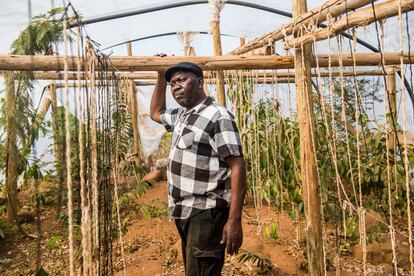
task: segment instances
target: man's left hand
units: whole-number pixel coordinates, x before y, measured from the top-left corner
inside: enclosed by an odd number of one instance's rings
[[[221,244],[226,244],[226,249],[228,254],[233,255],[233,254],[237,254],[240,247],[241,247],[243,240],[243,236],[241,223],[241,219],[235,219],[229,218],[223,229],[223,234],[221,242]]]

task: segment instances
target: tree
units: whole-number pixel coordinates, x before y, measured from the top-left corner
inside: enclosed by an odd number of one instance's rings
[[[32,143],[37,136],[38,122],[29,93],[33,86],[34,79],[32,72],[11,72],[4,74],[6,83],[6,94],[5,101],[1,103],[0,126],[6,133],[5,137],[0,137],[1,143],[5,145],[4,152],[6,153],[3,165],[0,169],[5,170],[6,180],[6,189],[8,201],[7,211],[8,217],[8,221],[11,222],[17,219],[18,204],[17,199],[17,179],[20,174],[25,171],[28,161],[28,157]],[[11,54],[26,55],[36,55],[53,54],[53,49],[52,44],[63,42],[63,20],[64,8],[53,8],[45,14],[34,17],[27,27],[18,36],[11,46]]]

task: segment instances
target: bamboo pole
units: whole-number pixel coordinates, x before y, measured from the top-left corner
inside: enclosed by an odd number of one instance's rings
[[[406,12],[414,10],[414,0],[389,0],[385,2],[375,4],[374,9],[370,6],[356,11],[336,21],[330,26],[326,28],[316,30],[316,31],[288,41],[284,44],[286,48],[293,48],[300,47],[300,45],[330,38],[343,32],[351,28],[369,25],[370,24],[376,21],[381,20],[398,15],[400,6],[401,6],[401,12]]]
[[[315,135],[314,131],[315,127],[313,108],[311,80],[311,68],[312,60],[311,43],[295,50],[295,64],[296,82],[297,108],[299,125],[300,143],[301,169],[302,191],[302,197],[304,204],[306,223],[306,239],[307,247],[308,269],[309,275],[324,275],[324,270],[323,243],[321,222],[319,192],[318,190],[319,182],[315,157],[314,140]],[[307,11],[307,5],[306,0],[292,0],[293,15],[295,19]]]
[[[133,144],[134,158],[136,166],[139,166],[141,162],[141,158],[140,141],[138,125],[138,108],[137,99],[136,92],[137,94],[136,86],[133,80],[129,80],[129,105],[131,116],[131,122],[133,130]],[[132,56],[132,49],[130,41],[127,45],[128,56]]]
[[[291,22],[282,26],[279,28],[269,33],[260,36],[250,41],[244,45],[231,51],[229,54],[234,55],[239,55],[261,47],[267,45],[272,44],[276,41],[280,40],[287,36],[297,32],[302,26],[311,24],[316,25],[326,20],[328,14],[334,17],[341,15],[347,11],[357,9],[371,3],[372,0],[328,0],[324,4],[309,11],[296,18]]]
[[[219,20],[214,20],[210,21],[210,26],[213,36],[213,40],[214,54],[217,56],[222,56],[221,36],[220,31],[220,20],[218,19]],[[217,97],[218,103],[225,106],[226,104],[225,93],[224,72],[218,69],[217,74],[216,88],[217,90]]]
[[[180,62],[186,61],[198,64],[202,69],[207,71],[212,70],[266,69],[292,69],[294,66],[294,56],[270,56],[216,56],[204,57],[200,56],[184,57],[139,57],[135,56],[129,57],[109,57],[110,65],[109,70],[120,71],[158,71],[172,66]],[[64,71],[63,62],[64,56],[39,56],[17,55],[0,55],[0,70],[27,71]],[[414,52],[407,53],[393,52],[385,52],[383,55],[385,65],[398,65],[401,63],[400,56],[405,65],[414,63]],[[379,66],[382,61],[381,53],[355,53],[356,66]],[[319,67],[329,67],[329,54],[318,55],[319,63]],[[343,66],[354,66],[352,54],[348,53],[342,54],[343,62]],[[77,70],[76,56],[68,56],[68,70],[73,71]],[[332,62],[330,66],[335,67],[339,66],[339,55],[331,55]],[[316,64],[312,63],[313,67]]]
[[[155,81],[157,77],[157,73],[147,72],[137,72],[129,73],[125,72],[115,73],[120,79],[132,79],[136,80],[136,85],[153,85],[152,81]],[[279,71],[275,72],[271,71],[255,71],[254,74],[255,77],[264,78],[295,78],[295,72],[291,71]],[[383,69],[375,69],[373,70],[357,70],[355,74],[353,71],[343,71],[343,76],[380,76],[384,75]],[[35,72],[34,75],[35,79],[40,80],[64,80],[64,74],[57,72]],[[240,77],[251,77],[251,72],[235,72],[236,75]],[[77,80],[77,76],[76,73],[69,72],[69,80]],[[210,81],[210,76],[211,76],[208,72],[204,72],[204,77],[205,81]],[[329,72],[320,72],[320,77],[329,77]],[[339,71],[332,72],[332,76],[339,76]],[[318,74],[313,72],[311,77],[315,77],[319,76]],[[82,73],[80,78],[86,79]],[[150,82],[148,84],[143,80],[147,80]]]

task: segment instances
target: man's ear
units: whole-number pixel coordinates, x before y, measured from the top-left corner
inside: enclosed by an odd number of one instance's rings
[[[204,79],[200,77],[198,79],[198,86],[199,88],[203,88],[204,86]]]

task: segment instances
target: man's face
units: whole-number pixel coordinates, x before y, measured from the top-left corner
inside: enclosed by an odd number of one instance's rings
[[[198,77],[191,72],[185,71],[177,71],[172,75],[170,80],[171,90],[173,96],[176,101],[182,106],[188,108],[194,107],[195,103],[196,103],[200,96],[199,92],[201,87],[203,83],[202,78]]]

